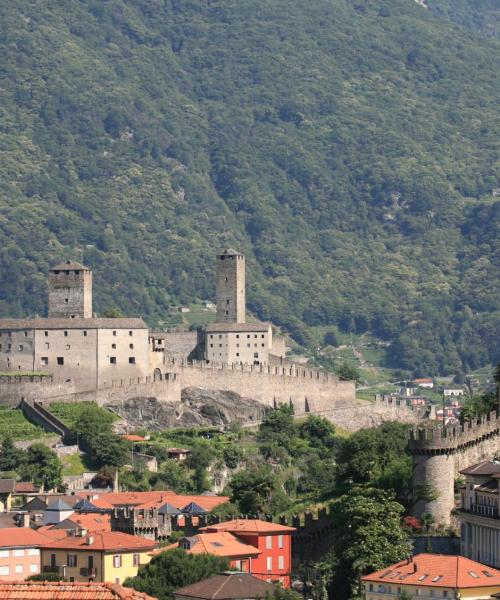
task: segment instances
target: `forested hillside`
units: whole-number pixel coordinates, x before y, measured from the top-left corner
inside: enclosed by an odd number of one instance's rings
[[[12,0],[0,4],[0,314],[15,316],[45,312],[45,277],[50,264],[66,256],[82,260],[95,270],[96,311],[118,305],[126,314],[142,314],[154,325],[172,304],[213,297],[213,252],[225,245],[237,247],[248,255],[248,301],[254,314],[283,326],[301,345],[310,346],[309,326],[326,325],[360,333],[366,331],[391,342],[388,359],[395,365],[422,374],[455,373],[498,360],[497,334],[500,327],[500,197],[492,193],[499,186],[499,39],[483,32],[495,19],[494,1],[446,0],[441,10],[425,9],[412,0],[63,0]]]

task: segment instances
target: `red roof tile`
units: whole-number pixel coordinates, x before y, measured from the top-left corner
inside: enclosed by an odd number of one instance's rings
[[[365,582],[396,583],[400,585],[416,585],[420,587],[444,587],[456,589],[500,586],[500,571],[461,556],[452,556],[422,553],[415,556],[409,561],[403,561],[361,578]]]
[[[155,549],[158,545],[156,542],[139,537],[119,532],[103,532],[99,533],[90,533],[84,536],[69,536],[59,540],[46,540],[42,547],[49,549],[62,549],[87,550],[91,549],[97,551],[120,551],[135,550],[146,551]],[[88,544],[89,538],[92,538],[92,543]]]
[[[263,534],[280,533],[284,534],[294,532],[295,528],[275,523],[254,519],[236,519],[206,526],[200,530],[208,532],[217,531],[228,531],[234,533]]]
[[[14,527],[4,528],[0,529],[0,548],[29,547],[39,547],[48,541],[48,538],[41,533],[30,528]]]
[[[129,505],[139,508],[159,508],[167,502],[180,509],[193,501],[208,512],[216,507],[227,502],[229,498],[224,496],[186,495],[179,495],[171,491],[151,491],[149,492],[112,492],[89,495],[89,501],[96,506],[100,508],[111,508],[115,506]]]
[[[33,582],[18,581],[14,582],[0,582],[0,600],[157,600],[157,599],[138,591],[115,584],[108,583],[82,582]]]
[[[190,549],[185,551],[191,554],[210,554],[218,556],[237,559],[237,558],[252,557],[257,556],[262,552],[255,547],[241,542],[229,532],[217,532],[215,533],[201,533],[187,538],[192,544]],[[181,547],[180,543],[170,545],[150,554],[156,555],[174,548]]]

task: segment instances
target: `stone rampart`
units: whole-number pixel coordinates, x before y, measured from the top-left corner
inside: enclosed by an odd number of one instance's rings
[[[425,513],[431,513],[436,523],[449,524],[455,503],[454,492],[454,479],[461,469],[484,460],[493,458],[500,448],[500,416],[494,411],[473,423],[466,423],[462,426],[423,428],[411,430],[408,448],[413,457],[413,491],[414,503],[412,511],[419,518]]]
[[[289,366],[269,365],[233,365],[195,361],[189,362],[170,359],[164,365],[166,370],[176,372],[180,379],[182,387],[199,387],[208,389],[227,390],[256,400],[270,407],[289,402],[294,406],[295,414],[307,413],[307,404],[314,405],[314,409],[309,408],[309,412],[326,412],[335,406],[351,406],[355,401],[355,382],[339,380],[336,376],[319,369],[312,369],[296,365]]]

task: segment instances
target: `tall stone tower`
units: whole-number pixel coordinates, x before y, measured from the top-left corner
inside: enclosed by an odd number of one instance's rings
[[[219,323],[245,323],[246,302],[245,299],[245,256],[231,249],[227,249],[216,256],[216,296],[217,310],[216,321]]]
[[[57,265],[50,270],[49,277],[49,295],[48,299],[49,307],[48,314],[49,318],[92,318],[92,271],[88,268],[76,262],[68,261]]]

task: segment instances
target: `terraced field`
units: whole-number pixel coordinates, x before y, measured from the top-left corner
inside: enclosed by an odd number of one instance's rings
[[[34,425],[27,420],[20,409],[15,409],[7,407],[0,407],[0,440],[10,437],[14,440],[25,440],[34,439],[47,436],[48,434],[38,426]]]

